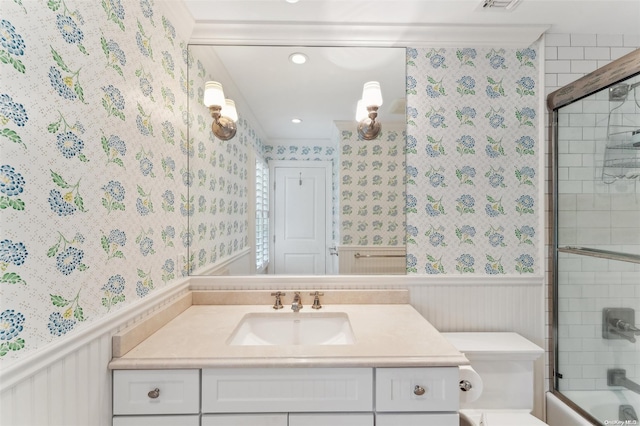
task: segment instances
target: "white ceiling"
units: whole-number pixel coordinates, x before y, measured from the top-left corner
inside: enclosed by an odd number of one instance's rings
[[[380,122],[404,121],[403,115],[394,114],[388,108],[404,97],[405,87],[404,49],[340,48],[265,46],[254,46],[237,49],[232,47],[218,48],[216,53],[226,68],[209,77],[220,80],[229,87],[227,97],[239,97],[239,113],[253,116],[263,136],[270,141],[288,139],[294,140],[327,139],[331,137],[333,121],[353,120],[364,81],[375,80],[381,81],[384,103],[380,115]],[[197,25],[215,28],[215,23],[232,24],[249,35],[252,25],[303,24],[312,28],[314,24],[333,24],[353,27],[357,33],[360,24],[410,25],[447,27],[449,31],[464,27],[539,26],[548,28],[549,33],[640,35],[640,0],[523,0],[511,11],[482,9],[480,0],[303,0],[293,4],[281,0],[183,0]],[[303,51],[309,55],[309,62],[302,66],[294,66],[286,60],[292,51]],[[294,126],[290,122],[292,117],[300,117],[304,123]]]

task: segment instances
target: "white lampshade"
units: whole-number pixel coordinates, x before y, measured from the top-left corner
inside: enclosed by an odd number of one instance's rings
[[[214,81],[209,81],[205,83],[205,87],[203,99],[203,102],[206,107],[209,107],[215,105],[221,107],[225,105],[225,98],[223,90],[221,83]]]
[[[366,118],[368,116],[368,112],[366,107],[362,99],[361,99],[357,101],[356,116],[356,121],[359,122]]]
[[[230,119],[235,123],[238,119],[238,116],[234,101],[230,99],[225,99],[224,105],[221,110],[221,115]]]
[[[362,99],[364,106],[378,106],[382,105],[383,101],[379,82],[375,81],[369,81],[364,84],[363,90]]]

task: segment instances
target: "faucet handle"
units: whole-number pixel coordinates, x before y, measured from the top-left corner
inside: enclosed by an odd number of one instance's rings
[[[324,293],[323,293],[316,291],[312,293],[309,294],[315,297],[313,302],[312,309],[321,309],[322,307],[322,305],[320,303],[319,296],[324,296]]]
[[[274,293],[271,293],[271,296],[275,296],[275,302],[273,306],[273,309],[279,310],[277,309],[282,309],[283,307],[281,300],[281,296],[283,296],[287,294],[279,291],[278,291]]]

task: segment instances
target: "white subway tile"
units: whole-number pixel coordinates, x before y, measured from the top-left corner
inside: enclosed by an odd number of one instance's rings
[[[582,166],[582,162],[583,156],[582,154],[563,154],[561,158],[559,160],[559,166],[562,167],[577,167]]]
[[[567,60],[545,60],[545,73],[571,73],[571,61]]]
[[[557,86],[557,76],[558,75],[554,74],[545,73],[545,78],[544,76],[545,84],[545,90],[547,96],[549,94],[556,90]]]
[[[570,114],[569,120],[570,126],[574,127],[595,126],[596,122],[596,115],[594,114],[584,112],[580,114]]]
[[[590,325],[569,325],[569,332],[571,337],[592,338],[596,336],[597,327]],[[593,360],[593,354],[587,355],[581,359],[588,360]],[[580,356],[578,353],[572,356]],[[571,359],[568,361],[571,362]]]
[[[638,48],[630,47],[612,47],[611,50],[611,57],[612,59],[616,59],[621,57],[637,49]]]
[[[581,47],[558,47],[558,58],[561,60],[580,60],[585,59],[585,48]],[[596,59],[598,58],[593,58]]]
[[[553,60],[557,59],[557,47],[546,46],[544,50],[544,59],[547,60]]]
[[[570,167],[569,170],[569,180],[578,180],[582,181],[593,180],[594,176],[594,172],[592,167]]]
[[[577,272],[572,272],[569,274],[570,280],[568,283],[570,285],[574,285],[578,286],[596,284],[595,277],[595,273],[580,270]]]
[[[576,182],[560,181],[558,184],[558,188],[560,193],[565,193],[575,194],[582,193],[582,185],[580,182]]]
[[[576,245],[577,237],[577,230],[574,228],[562,228],[558,230],[558,235],[561,246],[572,245],[570,246]],[[580,271],[581,265],[577,262],[571,262],[571,265],[565,265],[563,269],[567,271],[571,270]],[[573,269],[569,269],[573,266]]]
[[[595,301],[592,299],[580,298],[578,299],[571,299],[568,305],[568,309],[572,311],[593,311],[595,308]]]
[[[558,204],[559,210],[576,210],[577,204],[577,195],[573,194],[558,194]]]
[[[569,34],[555,34],[551,33],[545,35],[545,42],[546,46],[571,46],[571,41]]]
[[[587,231],[579,232],[577,236],[577,244],[582,245],[589,246],[605,244],[609,244],[610,240],[610,230],[607,226],[607,228],[592,228]],[[594,270],[589,268],[584,270]]]
[[[637,211],[613,211],[611,216],[612,220],[611,224],[613,228],[620,227],[627,227],[631,226],[637,229],[640,228],[640,216]],[[636,242],[640,245],[640,239]]]
[[[586,47],[584,50],[584,59],[601,60],[606,60],[611,59],[611,49],[608,47]]]
[[[597,62],[592,60],[572,60],[571,63],[571,73],[580,73],[587,74],[597,69]]]
[[[578,79],[584,76],[581,74],[569,73],[571,74],[558,74],[558,83],[562,86],[567,85],[574,82]]]
[[[585,286],[582,290],[583,297],[592,298],[599,298],[608,297],[610,293],[608,287],[604,285],[596,285],[592,286]],[[591,336],[584,336],[587,337],[593,337]],[[595,271],[595,264],[594,269]]]
[[[570,37],[571,46],[597,46],[597,36],[594,34],[571,34]]]
[[[559,323],[566,325],[578,325],[582,324],[582,317],[581,312],[559,312],[558,317]]]
[[[620,227],[611,229],[611,244],[633,244],[640,245],[640,228],[631,228]]]
[[[595,352],[586,352],[581,351],[577,352],[571,352],[569,355],[569,363],[577,365],[590,365],[594,364],[595,356]],[[570,328],[570,333],[574,332]]]
[[[610,199],[609,195],[605,194],[581,194],[576,196],[576,206],[577,210],[585,211],[594,210],[602,210],[609,211],[611,210],[610,203]]]
[[[630,35],[624,35],[623,38],[623,45],[626,47],[631,47],[635,49],[640,48],[640,34],[635,35],[637,34],[632,35],[628,34]]]
[[[608,35],[598,34],[597,37],[597,46],[608,46],[606,47],[623,46],[624,44],[624,37],[621,35]]]

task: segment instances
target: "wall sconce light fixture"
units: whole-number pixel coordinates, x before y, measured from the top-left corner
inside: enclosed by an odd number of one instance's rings
[[[381,130],[381,125],[379,121],[376,121],[378,108],[382,105],[383,101],[379,82],[375,81],[370,81],[365,83],[363,88],[362,99],[358,101],[356,117],[358,124],[357,130],[360,138],[367,140],[372,140],[378,137]]]
[[[203,101],[204,105],[208,107],[213,118],[212,131],[217,138],[224,141],[229,140],[235,136],[237,130],[236,123],[238,117],[234,101],[225,98],[222,86],[219,82],[213,81],[207,81],[205,87]]]

